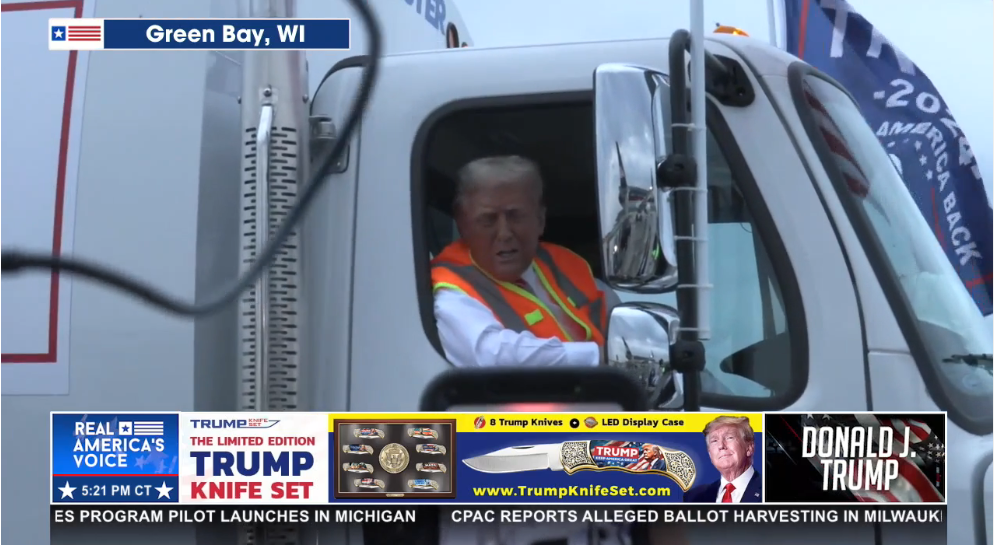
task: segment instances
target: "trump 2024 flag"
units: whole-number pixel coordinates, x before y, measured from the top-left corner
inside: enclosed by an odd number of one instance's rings
[[[918,206],[983,315],[991,315],[992,277],[992,213],[978,166],[967,139],[930,79],[905,55],[845,0],[784,0],[788,51],[837,80],[855,97],[864,116],[888,151]]]

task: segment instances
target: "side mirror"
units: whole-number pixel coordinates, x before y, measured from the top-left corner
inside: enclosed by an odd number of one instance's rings
[[[682,386],[677,379],[677,374],[671,363],[671,350],[678,338],[680,330],[680,317],[676,309],[662,304],[636,302],[621,304],[613,309],[609,318],[606,340],[608,365],[623,370],[643,386],[650,406],[655,407],[664,402],[669,408],[680,408],[670,406],[682,397]]]
[[[484,412],[506,411],[508,406],[519,404],[553,404],[565,406],[564,412],[583,412],[600,410],[601,412],[624,411],[642,412],[650,409],[641,386],[632,376],[617,369],[601,366],[591,368],[564,366],[560,367],[524,367],[456,368],[436,376],[423,390],[418,411],[427,412],[459,411]]]
[[[643,293],[663,293],[673,290],[678,282],[674,232],[674,216],[670,191],[660,189],[657,184],[657,170],[668,152],[670,105],[670,89],[666,76],[659,72],[623,64],[606,64],[598,67],[594,73],[596,151],[599,200],[599,217],[602,240],[602,261],[607,283],[614,288]]]

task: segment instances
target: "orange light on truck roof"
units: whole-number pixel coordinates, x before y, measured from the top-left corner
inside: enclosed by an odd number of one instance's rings
[[[714,33],[721,34],[728,34],[748,37],[749,35],[744,31],[735,27],[722,25],[719,25],[714,31]]]

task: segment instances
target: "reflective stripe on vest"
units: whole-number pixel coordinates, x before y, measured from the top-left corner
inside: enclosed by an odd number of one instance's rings
[[[542,317],[541,310],[536,310],[522,318],[505,298],[496,283],[474,265],[456,265],[444,262],[433,265],[452,272],[467,282],[477,292],[504,327],[519,333],[529,330],[529,326],[538,322]],[[589,298],[555,267],[551,255],[541,247],[536,256],[552,274],[556,283],[574,308],[579,308],[589,303]],[[589,304],[590,319],[599,333],[604,335],[604,326],[602,318],[603,300],[599,299]],[[579,325],[585,329],[588,327],[580,320]],[[568,331],[562,331],[569,339]],[[545,289],[542,285],[535,289]]]
[[[589,312],[591,321],[602,335],[605,333],[605,326],[603,316],[603,298],[595,301],[591,303],[585,294],[570,281],[568,277],[561,272],[557,267],[553,266],[553,261],[552,257],[546,249],[540,246],[536,257],[545,264],[552,273],[555,281],[566,296],[574,308],[581,308],[590,303]]]
[[[473,265],[460,266],[442,262],[433,266],[451,271],[471,285],[505,328],[521,333],[529,330],[528,325],[509,303],[500,291],[498,286]]]

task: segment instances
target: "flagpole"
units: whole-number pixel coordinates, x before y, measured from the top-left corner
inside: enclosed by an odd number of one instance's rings
[[[691,148],[696,165],[697,177],[696,184],[697,190],[694,195],[694,225],[693,236],[694,242],[697,313],[697,324],[689,324],[697,329],[697,340],[705,341],[711,339],[710,310],[710,289],[708,239],[708,217],[707,154],[706,150],[707,140],[706,108],[707,102],[705,86],[698,83],[706,80],[705,53],[704,0],[690,0],[690,18],[691,50],[690,75],[692,143]]]
[[[778,18],[781,23],[778,35],[779,39],[779,48],[786,51],[788,47],[787,35],[786,12],[787,8],[785,2],[788,0],[780,0],[777,2],[779,9],[779,16]]]
[[[770,44],[776,47],[781,47],[777,22],[777,10],[776,8],[777,0],[767,0],[767,9],[769,32],[769,38]]]

